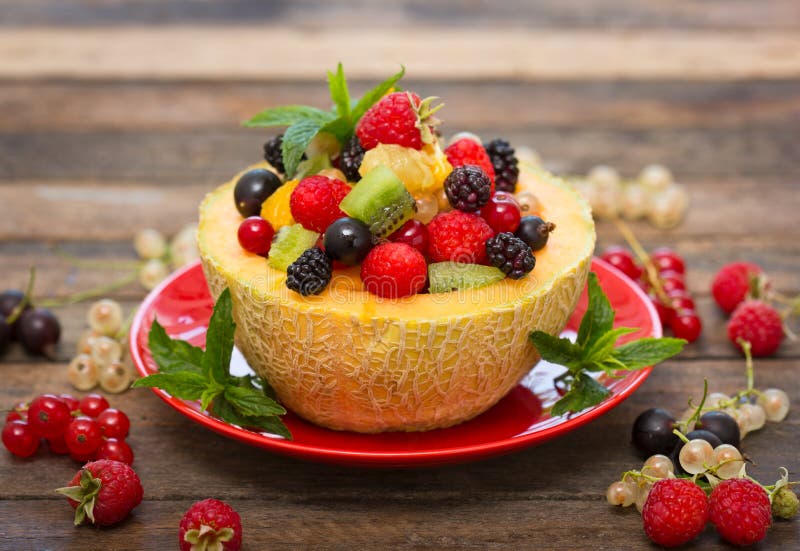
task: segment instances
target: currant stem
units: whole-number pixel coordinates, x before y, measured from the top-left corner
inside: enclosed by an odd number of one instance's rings
[[[30,269],[30,274],[27,286],[22,299],[18,305],[13,309],[6,321],[10,325],[16,321],[28,305],[31,304],[31,299],[34,287],[36,269],[34,265]]]
[[[689,441],[685,434],[678,429],[673,429],[673,434],[675,434],[679,439],[685,443],[685,444],[689,442]]]
[[[704,388],[702,397],[699,405],[696,409],[694,413],[686,422],[683,428],[688,429],[695,425],[702,413],[704,404],[706,400],[708,392],[708,381],[704,377]],[[686,430],[687,433],[691,431]]]
[[[137,275],[134,271],[107,285],[97,287],[70,295],[63,299],[53,299],[39,301],[42,306],[50,308],[75,304],[86,300],[108,294],[121,288],[133,282],[137,279]]]
[[[613,221],[617,228],[645,268],[649,282],[653,288],[657,296],[664,306],[671,306],[672,302],[665,292],[658,276],[658,272],[649,255],[626,223],[618,217],[614,217]]]
[[[138,269],[145,262],[140,260],[122,260],[114,262],[91,260],[81,259],[65,251],[56,245],[52,245],[51,249],[55,254],[71,265],[78,268],[96,269],[121,270]]]
[[[751,343],[739,337],[737,341],[745,355],[747,384],[747,391],[749,392],[753,390],[754,382],[754,368],[751,350]]]

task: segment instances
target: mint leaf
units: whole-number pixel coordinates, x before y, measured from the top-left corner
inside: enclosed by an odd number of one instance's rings
[[[587,374],[583,373],[579,373],[573,381],[568,392],[551,407],[551,414],[555,416],[582,411],[587,408],[599,404],[612,393],[607,388]]]
[[[588,279],[588,303],[586,312],[581,322],[576,340],[577,344],[583,347],[590,347],[596,339],[612,329],[615,316],[615,313],[610,304],[607,297],[600,286],[596,273],[590,272]]]
[[[278,415],[282,415],[286,413],[285,409],[272,399],[266,396],[263,392],[251,387],[227,386],[224,391],[224,395],[227,401],[241,414],[250,417],[258,417]]]
[[[273,416],[261,417],[251,421],[249,421],[251,426],[259,428],[266,432],[267,432],[281,436],[288,440],[292,440],[293,436],[286,426],[279,417]]]
[[[174,397],[189,400],[195,400],[200,399],[209,386],[206,377],[199,373],[191,371],[181,371],[170,373],[156,373],[137,380],[132,385],[133,388],[151,388],[156,387],[165,391]]]
[[[310,143],[320,130],[323,124],[318,121],[308,120],[304,120],[296,123],[289,127],[283,135],[282,150],[282,155],[287,177],[293,177],[295,173],[301,158]]]
[[[603,361],[613,349],[616,342],[620,336],[637,331],[638,329],[633,328],[619,327],[611,330],[597,337],[595,341],[588,347],[584,348],[584,357],[587,361],[592,362]]]
[[[327,123],[321,127],[320,132],[326,132],[331,134],[336,137],[339,142],[343,144],[351,137],[354,131],[354,124],[348,119],[340,117]]]
[[[331,113],[314,107],[301,105],[288,105],[269,109],[261,112],[242,124],[246,127],[258,127],[289,126],[300,122],[315,121],[321,125],[335,118]]]
[[[573,369],[577,370],[581,368],[583,361],[583,353],[581,347],[567,339],[556,337],[541,331],[534,331],[529,335],[529,339],[533,342],[542,358],[547,361]]]
[[[329,71],[327,73],[328,84],[331,98],[333,100],[338,116],[349,122],[351,111],[351,102],[347,82],[344,74],[342,62],[337,65],[337,70],[335,74]]]
[[[282,436],[290,440],[292,439],[291,433],[279,418],[274,416],[254,417],[243,415],[237,411],[233,404],[223,396],[217,398],[212,405],[210,411],[212,414],[225,421],[246,428],[258,428],[268,432]]]
[[[232,302],[230,291],[227,287],[220,295],[214,307],[206,335],[206,347],[202,362],[203,373],[210,379],[223,386],[230,376],[229,371],[232,352],[235,327],[232,316]]]
[[[648,337],[631,342],[617,348],[610,354],[614,359],[626,365],[627,369],[638,369],[653,365],[665,360],[681,352],[684,347],[687,343],[685,339],[667,338],[656,338]]]
[[[200,373],[202,369],[203,350],[190,344],[186,341],[170,338],[158,321],[154,319],[148,337],[148,345],[154,360],[158,366],[160,373],[168,373],[187,370]]]
[[[352,109],[351,120],[355,123],[362,117],[367,110],[385,95],[388,91],[394,87],[400,79],[404,76],[405,68],[401,65],[401,70],[364,94]]]

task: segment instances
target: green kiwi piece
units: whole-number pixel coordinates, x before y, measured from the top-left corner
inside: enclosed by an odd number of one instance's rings
[[[428,268],[430,293],[442,293],[462,289],[479,288],[496,282],[505,278],[505,274],[496,267],[473,264],[450,262],[442,262],[429,264]]]
[[[269,253],[268,260],[270,266],[278,270],[286,271],[289,265],[293,263],[304,251],[314,246],[318,240],[320,233],[305,229],[301,224],[295,224],[290,226],[285,226],[279,229],[273,240]]]
[[[407,190],[401,180],[388,168],[384,166],[377,166],[365,175],[352,189],[341,202],[339,206],[342,211],[366,224],[373,235],[379,238],[386,237],[398,229],[408,220],[413,217],[416,210],[415,200]]]

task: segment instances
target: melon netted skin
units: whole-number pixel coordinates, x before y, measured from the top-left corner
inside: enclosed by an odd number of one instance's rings
[[[236,342],[251,367],[270,382],[282,404],[296,414],[316,424],[334,429],[371,433],[389,431],[422,431],[452,426],[481,414],[505,396],[540,359],[527,334],[538,329],[555,335],[562,330],[575,307],[587,278],[595,242],[595,231],[588,205],[570,186],[544,172],[527,167],[521,172],[518,190],[531,190],[542,204],[541,216],[557,224],[546,248],[536,253],[537,263],[532,273],[520,280],[506,279],[483,288],[440,294],[420,294],[400,299],[382,299],[363,290],[358,267],[335,271],[331,284],[320,295],[304,297],[285,287],[286,273],[271,268],[264,258],[245,252],[236,241],[241,217],[234,205],[233,190],[237,177],[210,193],[201,204],[198,239],[205,275],[214,298],[228,286],[233,296]]]

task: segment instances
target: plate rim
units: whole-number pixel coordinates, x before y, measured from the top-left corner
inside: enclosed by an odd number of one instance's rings
[[[652,365],[630,374],[630,383],[623,389],[596,406],[587,409],[561,423],[526,434],[509,436],[483,443],[420,451],[390,451],[386,452],[345,450],[324,446],[303,444],[279,437],[273,438],[224,422],[191,407],[187,401],[177,398],[158,388],[150,388],[159,398],[183,415],[218,433],[253,446],[298,458],[330,463],[377,467],[409,467],[467,462],[509,453],[548,441],[562,434],[576,429],[603,415],[621,403],[640,387],[653,370]],[[149,375],[139,346],[140,336],[146,315],[163,292],[188,272],[203,268],[199,259],[173,272],[147,295],[137,310],[130,327],[129,352],[136,368],[141,376]],[[615,267],[597,257],[591,258],[590,272],[597,264],[612,274],[640,300],[650,317],[653,327],[651,337],[662,337],[663,329],[656,309],[642,289]]]

